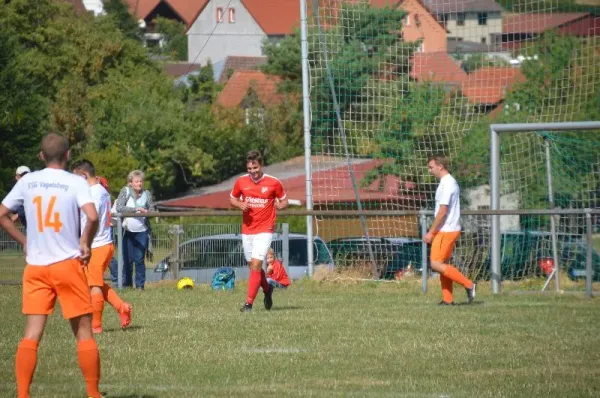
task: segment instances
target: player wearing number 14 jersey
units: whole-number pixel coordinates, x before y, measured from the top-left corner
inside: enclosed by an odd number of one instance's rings
[[[37,349],[44,330],[48,315],[52,313],[57,297],[60,303],[64,318],[68,319],[77,341],[77,353],[80,367],[87,385],[87,396],[92,397],[101,397],[98,387],[100,375],[100,361],[98,349],[91,327],[92,309],[90,293],[83,269],[90,258],[92,241],[98,227],[98,216],[87,183],[79,177],[64,171],[69,155],[68,141],[60,134],[50,133],[42,139],[40,156],[47,166],[43,170],[27,174],[19,180],[0,206],[0,226],[14,239],[24,247],[27,263],[23,276],[23,288],[22,309],[27,318],[24,337],[19,344],[16,355],[16,374],[18,397],[29,397],[29,391],[37,361]],[[28,223],[27,238],[15,226],[8,214],[23,204]],[[80,236],[80,210],[87,216],[87,223]]]
[[[90,161],[85,159],[74,163],[71,167],[74,174],[83,177],[90,186],[91,193],[99,218],[98,230],[91,245],[92,251],[92,256],[85,271],[88,283],[90,287],[93,311],[92,320],[92,327],[94,334],[102,333],[102,317],[105,300],[120,314],[121,325],[123,329],[129,326],[131,322],[131,305],[124,302],[110,286],[104,283],[104,274],[114,255],[114,249],[111,222],[111,204],[110,193],[98,182],[94,166]],[[87,217],[82,212],[81,217],[82,228],[87,222]]]

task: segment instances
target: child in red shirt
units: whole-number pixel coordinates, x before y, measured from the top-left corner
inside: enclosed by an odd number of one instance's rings
[[[273,249],[269,248],[266,258],[267,262],[267,270],[266,274],[267,278],[267,282],[274,288],[286,288],[290,285],[290,281],[286,272],[282,264],[279,260],[275,258],[275,253]]]

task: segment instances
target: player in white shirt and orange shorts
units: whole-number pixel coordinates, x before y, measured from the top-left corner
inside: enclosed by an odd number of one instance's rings
[[[37,349],[45,327],[48,315],[52,314],[57,299],[59,300],[64,318],[68,319],[77,341],[77,352],[79,364],[85,380],[89,397],[99,397],[100,360],[98,348],[92,332],[92,307],[90,293],[84,272],[91,255],[91,243],[98,227],[98,217],[88,185],[83,179],[65,171],[69,155],[68,140],[59,134],[49,133],[42,139],[40,157],[46,164],[46,169],[29,173],[19,180],[0,205],[0,226],[24,248],[27,263],[23,276],[23,292],[22,311],[26,316],[25,332],[16,352],[16,374],[18,397],[29,397],[29,390],[37,362]],[[8,215],[23,204],[29,226],[26,237],[18,230]],[[86,215],[88,222],[80,235],[80,211]]]
[[[430,258],[432,271],[439,272],[443,296],[440,305],[453,305],[453,282],[460,284],[466,289],[468,302],[472,302],[475,296],[475,284],[467,278],[455,267],[447,263],[451,256],[456,241],[460,235],[461,228],[460,223],[460,191],[457,183],[448,170],[448,159],[442,155],[434,155],[428,161],[428,170],[434,177],[440,181],[435,195],[435,218],[428,232],[423,239],[426,243],[431,244]]]
[[[273,305],[272,298],[272,288],[268,283],[262,266],[270,246],[275,225],[276,215],[276,209],[281,210],[288,206],[288,201],[283,187],[278,178],[262,173],[263,161],[259,151],[253,150],[248,152],[246,159],[246,163],[248,174],[238,177],[230,194],[230,201],[231,205],[243,211],[242,236],[245,257],[249,264],[250,272],[246,302],[241,309],[242,312],[250,312],[259,289],[262,287],[264,294],[264,306],[269,311]]]
[[[131,322],[131,305],[123,301],[111,287],[104,283],[104,274],[114,255],[113,237],[111,223],[111,198],[107,190],[98,182],[94,166],[90,161],[84,159],[71,164],[71,169],[74,174],[83,177],[89,185],[91,193],[99,219],[98,230],[91,245],[92,255],[86,269],[86,277],[90,288],[93,311],[92,318],[92,329],[95,335],[102,333],[102,318],[105,300],[119,313],[122,329],[128,327]],[[82,212],[81,217],[81,227],[86,225],[87,217]]]

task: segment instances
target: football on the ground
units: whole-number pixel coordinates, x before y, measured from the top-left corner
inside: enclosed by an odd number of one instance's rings
[[[177,284],[177,288],[178,290],[189,289],[193,289],[194,287],[194,280],[188,277],[184,277],[179,280]]]

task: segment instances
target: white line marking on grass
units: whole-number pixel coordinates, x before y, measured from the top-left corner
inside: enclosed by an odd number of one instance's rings
[[[279,354],[279,353],[283,354],[296,353],[308,352],[308,350],[292,348],[267,348],[263,349],[259,348],[254,348],[252,349],[242,349],[243,352],[250,353],[275,353]]]

